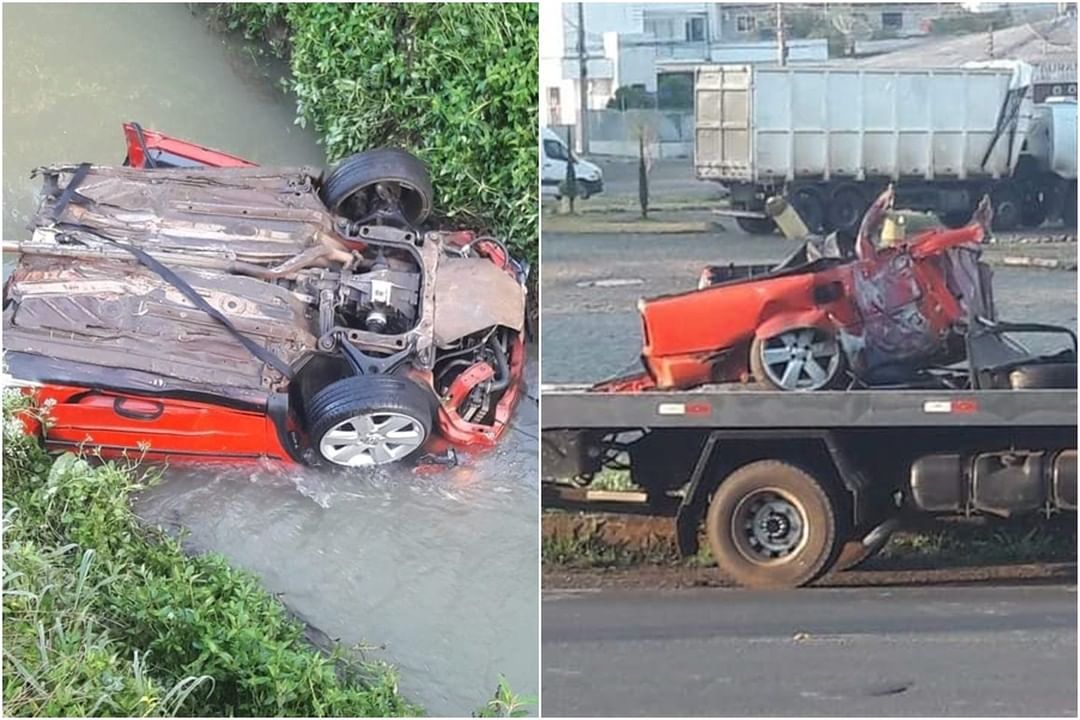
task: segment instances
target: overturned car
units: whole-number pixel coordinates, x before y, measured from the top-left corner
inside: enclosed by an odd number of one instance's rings
[[[6,372],[50,407],[47,440],[52,447],[92,446],[107,454],[135,451],[154,457],[240,458],[264,457],[347,466],[371,466],[425,456],[446,461],[454,446],[491,447],[506,428],[523,388],[525,272],[500,240],[468,231],[438,229],[430,220],[434,195],[424,163],[400,149],[376,149],[347,158],[326,176],[309,168],[260,168],[240,158],[128,125],[126,167],[55,166],[38,169],[45,188],[29,241],[3,244],[20,257],[4,288],[3,326]]]

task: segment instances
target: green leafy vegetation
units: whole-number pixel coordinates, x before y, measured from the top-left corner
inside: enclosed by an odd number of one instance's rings
[[[291,72],[289,87],[298,100],[298,123],[316,130],[332,162],[354,152],[386,145],[404,147],[425,159],[432,173],[438,211],[455,222],[496,233],[517,253],[535,264],[538,238],[537,113],[538,77],[538,8],[528,3],[443,4],[236,3],[217,5],[212,13],[221,25],[267,41],[289,56]]]
[[[8,716],[187,716],[382,716],[415,715],[421,710],[400,696],[393,671],[383,664],[360,662],[339,648],[326,655],[305,642],[302,626],[248,574],[233,569],[219,555],[186,556],[178,542],[139,523],[129,507],[130,495],[155,479],[130,465],[111,463],[93,465],[68,453],[53,460],[35,438],[24,434],[18,413],[26,407],[24,398],[5,392],[3,436],[3,636],[4,710]]]
[[[486,718],[505,718],[526,717],[529,713],[529,707],[537,704],[538,700],[535,696],[521,696],[513,692],[504,676],[500,676],[498,687],[492,699],[484,706],[473,713],[473,717]]]

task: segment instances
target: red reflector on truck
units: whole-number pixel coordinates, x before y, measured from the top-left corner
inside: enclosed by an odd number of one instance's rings
[[[711,406],[707,403],[660,403],[657,408],[658,415],[707,415],[711,413]]]
[[[924,413],[965,414],[977,413],[979,410],[977,401],[970,399],[960,399],[962,400],[930,401],[925,401],[923,407]]]

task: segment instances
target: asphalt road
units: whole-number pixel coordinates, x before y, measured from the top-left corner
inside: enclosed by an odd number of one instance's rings
[[[639,298],[695,289],[702,266],[715,262],[776,262],[797,247],[780,236],[753,236],[733,228],[712,233],[657,235],[623,234],[566,235],[545,232],[542,239],[542,381],[546,383],[593,382],[622,373],[640,371],[641,327],[636,305]],[[1077,327],[1077,277],[1075,272],[1020,268],[994,268],[994,288],[999,317],[1007,320],[1051,323]],[[1036,351],[1060,350],[1060,339],[1035,336],[1023,339]]]
[[[1077,587],[1060,586],[818,589],[776,593],[736,590],[582,592],[545,589],[542,606],[542,711],[545,716],[1077,716]]]

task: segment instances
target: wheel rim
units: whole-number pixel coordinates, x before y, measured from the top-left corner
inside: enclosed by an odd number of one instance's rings
[[[368,218],[380,212],[392,216],[397,215],[407,222],[412,223],[419,221],[425,212],[423,193],[409,183],[398,181],[383,180],[360,187],[341,201],[335,211],[353,219]]]
[[[765,488],[750,493],[740,500],[732,516],[732,537],[739,552],[749,561],[760,564],[775,564],[785,562],[801,551],[808,539],[806,513],[801,503],[791,495],[776,488]]]
[[[425,428],[417,418],[399,412],[375,412],[353,416],[335,425],[320,438],[320,453],[329,461],[335,464],[353,467],[379,465],[400,460],[421,446],[426,438]]]
[[[815,390],[827,386],[834,378],[840,366],[840,350],[834,336],[818,328],[805,328],[785,332],[765,340],[760,347],[762,365],[768,380],[777,387],[787,390]]]

